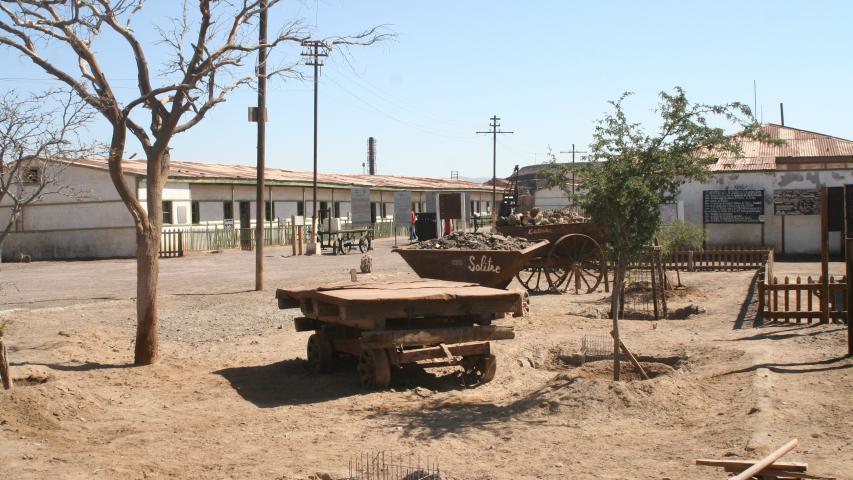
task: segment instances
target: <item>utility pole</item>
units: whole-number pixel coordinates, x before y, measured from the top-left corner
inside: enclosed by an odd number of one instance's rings
[[[301,53],[302,56],[308,58],[306,65],[313,67],[314,73],[314,127],[313,150],[313,174],[312,217],[311,232],[307,253],[312,254],[316,253],[317,215],[317,182],[318,160],[318,87],[320,67],[324,65],[323,58],[328,56],[328,47],[323,41],[313,40],[305,40],[300,44],[307,49]]]
[[[572,153],[572,187],[571,191],[573,198],[575,194],[575,186],[576,182],[575,171],[575,154],[580,153],[589,153],[585,151],[577,151],[575,148],[575,144],[572,144],[572,151],[561,151],[558,153],[565,154]],[[574,203],[574,198],[572,200]]]
[[[258,80],[257,134],[256,199],[255,264],[255,291],[263,291],[263,259],[265,212],[264,186],[265,182],[265,140],[267,71],[266,67],[267,55],[267,30],[268,4],[267,0],[260,0],[259,43],[257,74]]]
[[[476,134],[492,134],[493,138],[493,179],[492,214],[492,221],[494,226],[497,216],[496,191],[496,140],[498,134],[512,134],[515,132],[509,131],[499,131],[500,124],[499,122],[500,118],[495,115],[491,116],[490,131],[477,131]]]

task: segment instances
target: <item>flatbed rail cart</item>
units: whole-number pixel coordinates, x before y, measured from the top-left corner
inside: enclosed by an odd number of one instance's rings
[[[423,368],[459,366],[466,385],[475,385],[491,381],[496,372],[496,359],[491,350],[490,341],[515,338],[512,327],[491,325],[493,321],[502,319],[508,314],[521,317],[526,311],[526,292],[501,290],[470,283],[421,279],[413,281],[377,283],[345,283],[315,287],[278,289],[276,295],[280,309],[300,308],[303,316],[294,319],[295,331],[314,331],[307,343],[308,366],[317,373],[331,372],[340,356],[349,355],[358,358],[358,373],[362,384],[369,388],[386,388],[390,383],[392,367],[416,366]]]

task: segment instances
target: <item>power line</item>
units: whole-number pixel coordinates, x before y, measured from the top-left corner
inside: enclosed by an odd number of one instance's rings
[[[493,185],[492,210],[492,216],[493,224],[496,220],[497,207],[496,200],[496,156],[497,134],[512,134],[515,132],[509,131],[503,131],[499,130],[500,126],[499,122],[500,118],[495,115],[491,116],[490,131],[477,131],[476,134],[492,134],[493,138],[493,177],[492,181]]]
[[[326,78],[333,83],[343,91],[373,111],[391,120],[416,130],[432,135],[441,137],[452,140],[461,141],[471,141],[468,137],[455,136],[449,135],[443,132],[412,122],[402,119],[397,116],[387,112],[369,101],[356,94],[334,79],[327,71]]]
[[[454,125],[466,128],[475,128],[474,124],[458,122],[444,118],[427,111],[416,108],[409,104],[405,101],[391,95],[371,83],[351,68],[348,70],[353,74],[350,75],[341,70],[338,71],[342,77],[351,82],[357,84],[369,93],[381,100],[399,109],[427,118],[431,121]]]

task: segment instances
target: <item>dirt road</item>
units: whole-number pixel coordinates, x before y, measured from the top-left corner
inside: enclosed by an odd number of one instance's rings
[[[853,468],[853,360],[844,358],[846,337],[842,326],[777,325],[734,330],[751,273],[698,273],[681,275],[689,289],[670,302],[673,308],[694,303],[707,311],[682,321],[622,321],[624,342],[640,355],[687,357],[686,366],[677,370],[660,367],[661,375],[649,381],[611,383],[607,364],[591,363],[578,369],[563,361],[578,351],[582,338],[607,338],[611,323],[598,317],[606,308],[607,294],[534,296],[531,316],[501,321],[516,328],[517,339],[496,344],[499,369],[493,383],[465,390],[452,373],[395,375],[391,391],[365,392],[359,385],[352,365],[344,365],[331,375],[309,375],[302,360],[308,333],[294,333],[290,320],[295,312],[278,310],[272,294],[275,287],[345,279],[360,257],[285,258],[285,250],[268,252],[266,292],[251,292],[252,253],[232,252],[163,261],[161,310],[162,362],[150,367],[130,368],[134,330],[133,261],[6,264],[0,274],[0,318],[13,321],[5,336],[19,387],[0,394],[0,470],[10,478],[261,478],[304,479],[317,472],[345,473],[348,460],[361,452],[385,450],[434,458],[452,478],[641,479],[721,479],[722,471],[693,465],[695,458],[755,458],[796,436],[802,445],[785,459],[809,462],[811,472],[850,479]],[[414,276],[384,242],[378,242],[371,279],[400,279]]]

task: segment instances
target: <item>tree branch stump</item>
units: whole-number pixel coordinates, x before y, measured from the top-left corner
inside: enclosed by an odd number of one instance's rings
[[[7,354],[6,347],[1,337],[0,340],[0,379],[2,379],[2,384],[4,389],[8,390],[13,387],[13,382],[11,376],[9,367]]]

